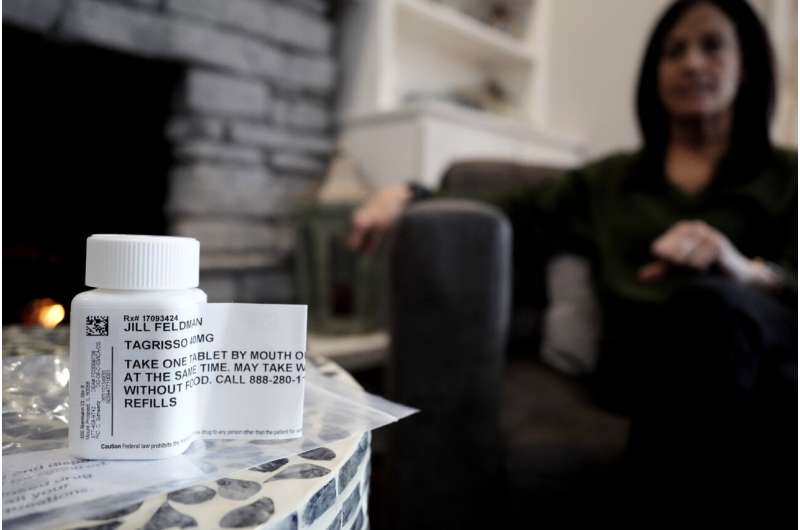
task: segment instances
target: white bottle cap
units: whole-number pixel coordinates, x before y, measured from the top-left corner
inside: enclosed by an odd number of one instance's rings
[[[107,234],[96,234],[87,238],[86,275],[85,282],[87,286],[111,289],[150,290],[194,288],[199,284],[199,241],[193,238],[179,237]]]

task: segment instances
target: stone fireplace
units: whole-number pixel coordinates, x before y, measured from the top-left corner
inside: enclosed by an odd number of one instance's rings
[[[38,70],[27,76],[6,76],[6,138],[17,130],[26,132],[9,141],[15,153],[7,158],[4,244],[5,286],[12,285],[10,274],[36,274],[38,278],[14,279],[20,289],[4,299],[4,322],[14,322],[19,303],[42,293],[25,291],[24,283],[64,285],[63,276],[77,276],[68,289],[48,294],[64,305],[82,288],[83,241],[91,232],[120,231],[190,236],[201,240],[201,284],[211,301],[290,302],[294,300],[291,262],[295,231],[289,217],[298,199],[318,185],[334,148],[333,103],[337,75],[333,49],[335,27],[325,0],[6,0],[3,4],[7,66]],[[49,225],[23,230],[10,238],[11,224],[21,223],[19,212],[36,210],[40,194],[47,194]],[[69,216],[102,203],[105,222],[93,223],[91,216],[82,216],[82,225]],[[53,117],[31,126],[24,105],[33,105]],[[50,157],[51,166],[35,165],[37,175],[24,174],[26,157]],[[37,245],[55,249],[56,256],[43,254]],[[9,185],[9,180],[26,179],[28,186]],[[16,108],[15,91],[26,101]],[[34,91],[26,82],[41,85]],[[48,74],[58,70],[60,79]]]

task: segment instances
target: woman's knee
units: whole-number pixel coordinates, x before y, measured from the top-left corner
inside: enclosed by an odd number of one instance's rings
[[[730,309],[748,308],[747,301],[752,298],[751,289],[727,278],[721,277],[708,276],[690,280],[676,290],[667,302],[667,308],[686,313],[695,313],[709,316],[709,311],[716,313],[724,312]]]
[[[677,291],[667,304],[667,309],[674,331],[671,341],[671,348],[685,353],[679,356],[687,364],[686,368],[694,374],[688,377],[695,380],[708,390],[732,385],[740,391],[749,392],[754,386],[763,349],[763,342],[760,330],[752,314],[759,309],[748,288],[725,278],[709,277],[691,281]]]

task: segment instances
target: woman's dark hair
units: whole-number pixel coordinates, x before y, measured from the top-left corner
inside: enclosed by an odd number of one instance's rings
[[[677,0],[666,11],[656,25],[646,49],[639,79],[636,104],[639,124],[644,140],[645,152],[654,157],[662,157],[667,144],[670,124],[667,112],[660,97],[658,87],[658,67],[662,57],[662,49],[666,38],[677,22],[690,8],[703,3],[711,4],[723,12],[732,21],[738,37],[742,68],[742,77],[734,103],[734,114],[729,152],[732,156],[743,156],[754,162],[770,151],[769,127],[775,99],[775,74],[773,53],[765,28],[746,0]]]

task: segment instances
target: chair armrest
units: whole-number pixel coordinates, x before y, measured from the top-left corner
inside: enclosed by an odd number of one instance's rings
[[[503,213],[493,207],[470,201],[441,199],[413,205],[400,220],[396,231],[391,260],[391,323],[393,364],[403,399],[414,399],[419,392],[427,396],[438,393],[449,401],[472,400],[490,387],[495,390],[500,387],[503,356],[509,322],[511,283],[511,228]],[[426,374],[452,382],[447,385],[431,385],[420,376],[423,365]]]
[[[448,511],[430,505],[429,498],[446,498],[463,512],[456,515],[463,521],[464,511],[486,512],[487,500],[493,493],[483,486],[496,490],[499,457],[499,417],[503,387],[504,353],[510,319],[512,230],[509,222],[497,208],[471,201],[437,199],[410,206],[397,225],[390,259],[391,335],[390,387],[393,398],[420,409],[421,413],[395,426],[392,433],[392,481],[397,490],[395,499],[404,501],[405,527],[449,527]]]

